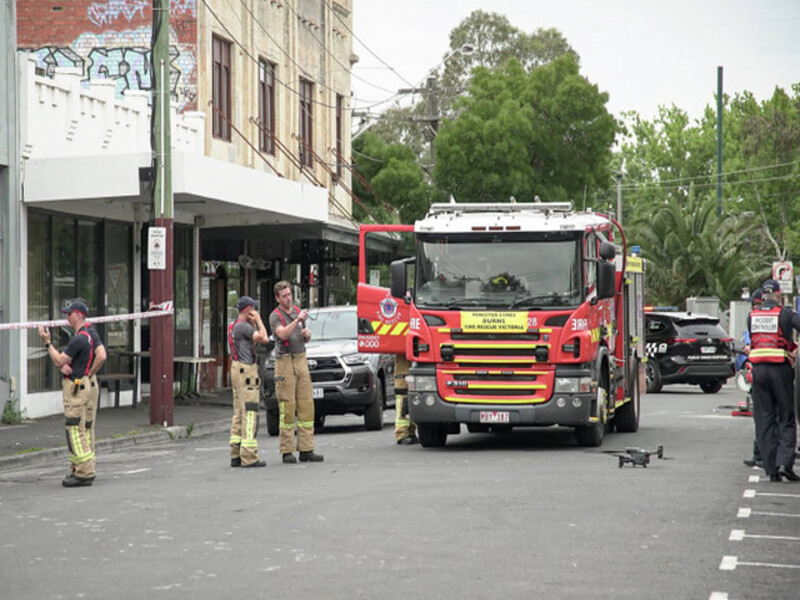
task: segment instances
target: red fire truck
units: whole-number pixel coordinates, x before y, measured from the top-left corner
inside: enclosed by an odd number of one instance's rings
[[[470,432],[505,430],[518,426],[573,426],[579,446],[600,446],[606,431],[636,432],[639,424],[640,395],[644,386],[644,265],[641,258],[628,255],[623,230],[614,219],[591,211],[576,212],[569,203],[452,203],[433,204],[427,216],[413,225],[362,225],[361,233],[358,299],[359,351],[404,354],[412,364],[407,379],[410,418],[417,423],[421,445],[438,448],[465,423]],[[415,256],[390,263],[389,287],[380,287],[380,272],[366,268],[371,238],[397,236],[414,234]]]

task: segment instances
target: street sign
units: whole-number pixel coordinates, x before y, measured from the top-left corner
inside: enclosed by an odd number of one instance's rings
[[[782,294],[792,294],[793,290],[793,265],[791,261],[773,261],[772,277],[779,282]]]
[[[166,227],[150,227],[148,230],[148,270],[166,270]]]

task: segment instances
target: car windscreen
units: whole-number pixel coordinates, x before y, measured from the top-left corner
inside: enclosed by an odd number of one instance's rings
[[[578,239],[546,239],[514,238],[510,236],[480,239],[475,236],[454,236],[419,236],[415,303],[420,307],[441,308],[524,308],[577,306],[582,300],[581,282],[582,268]]]
[[[314,341],[319,342],[338,340],[355,340],[357,337],[357,311],[355,309],[344,311],[321,311],[317,312],[311,311],[307,326],[310,330]]]

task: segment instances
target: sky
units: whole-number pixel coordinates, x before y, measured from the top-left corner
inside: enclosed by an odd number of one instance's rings
[[[354,109],[391,97],[397,90],[422,81],[449,51],[449,32],[476,9],[503,14],[513,26],[529,34],[539,28],[558,28],[581,58],[581,73],[609,95],[607,110],[618,117],[621,111],[635,110],[648,120],[657,115],[659,105],[676,105],[697,120],[707,105],[715,106],[718,67],[723,66],[723,91],[728,95],[748,90],[759,100],[769,99],[777,85],[791,94],[791,84],[800,82],[800,0],[491,0],[353,0],[354,53],[360,58],[353,68]]]

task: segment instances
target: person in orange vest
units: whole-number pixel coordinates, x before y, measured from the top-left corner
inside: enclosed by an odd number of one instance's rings
[[[76,487],[91,486],[95,478],[95,456],[86,435],[86,425],[89,402],[90,388],[88,375],[94,358],[94,344],[86,326],[87,306],[83,301],[75,300],[60,311],[66,315],[69,325],[75,333],[61,352],[52,343],[49,328],[39,326],[39,334],[53,363],[63,373],[62,391],[67,439],[70,457],[71,469],[74,465],[74,473],[62,480],[63,487]]]
[[[279,450],[284,464],[293,464],[297,462],[294,452],[297,446],[299,450],[299,461],[304,462],[323,462],[323,456],[314,452],[314,412],[313,389],[306,356],[305,345],[311,338],[311,331],[304,326],[309,313],[293,305],[291,287],[288,281],[282,280],[274,285],[275,300],[279,303],[270,316],[269,325],[277,340],[275,348],[275,391],[279,406]]]
[[[259,387],[260,383],[254,347],[255,343],[266,343],[268,339],[265,327],[257,308],[259,303],[248,296],[242,296],[236,305],[239,312],[238,319],[229,325],[228,338],[232,361],[230,374],[233,391],[233,414],[230,433],[230,449],[231,467],[265,467],[267,462],[258,459],[258,447],[257,440],[259,409]]]
[[[788,307],[781,306],[781,293],[779,283],[773,279],[768,279],[762,286],[763,301],[761,306],[753,309],[748,318],[748,329],[750,333],[750,346],[749,359],[753,366],[752,400],[757,440],[765,471],[772,481],[800,481],[800,477],[793,470],[795,458],[796,430],[794,403],[794,363],[797,346],[793,341],[792,330],[800,331],[800,316]]]

